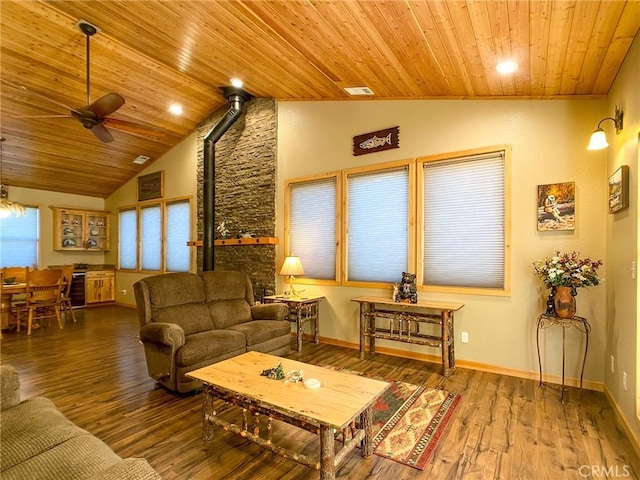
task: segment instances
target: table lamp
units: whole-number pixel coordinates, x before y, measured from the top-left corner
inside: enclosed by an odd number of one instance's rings
[[[290,286],[292,296],[299,297],[304,290],[295,290],[294,284],[295,276],[304,275],[304,270],[300,258],[297,256],[287,256],[284,261],[279,275],[285,276],[289,276]]]

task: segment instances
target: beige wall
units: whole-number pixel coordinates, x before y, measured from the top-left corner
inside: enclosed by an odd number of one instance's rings
[[[469,364],[483,364],[515,370],[522,375],[534,375],[538,368],[535,344],[535,322],[544,305],[542,292],[530,266],[533,261],[552,254],[554,249],[579,251],[585,256],[605,259],[605,226],[607,219],[606,177],[606,152],[587,152],[586,147],[592,130],[606,111],[606,101],[493,101],[443,100],[437,101],[284,102],[279,103],[279,151],[278,236],[283,236],[283,179],[405,158],[504,144],[512,145],[512,295],[505,297],[420,293],[421,299],[462,302],[466,305],[456,316],[456,358]],[[305,285],[308,294],[324,294],[327,298],[321,309],[321,336],[353,343],[358,343],[358,306],[349,299],[361,295],[389,296],[391,291],[348,287],[326,287]],[[536,228],[536,185],[569,181],[576,182],[576,230],[572,232],[538,232]],[[585,377],[592,388],[602,388],[606,329],[605,288],[600,286],[578,291],[578,314],[590,318],[593,330]],[[352,156],[352,136],[396,125],[400,126],[400,149],[356,157]],[[561,329],[548,329],[541,335],[546,372],[559,376],[561,369]],[[583,338],[577,331],[567,331],[568,360],[567,371],[569,377],[579,376],[578,368]],[[421,347],[385,342],[379,343],[386,346],[411,352],[424,351]],[[469,332],[469,344],[460,343],[460,331]],[[428,351],[437,356],[437,348]]]
[[[196,221],[195,223],[197,184],[197,136],[195,131],[167,153],[143,170],[140,175],[144,175],[162,170],[164,171],[164,199],[177,197],[192,196],[192,227],[191,238],[196,240]],[[137,204],[137,176],[120,188],[105,201],[105,208],[113,212],[112,242],[116,245],[118,237],[118,231],[117,212],[120,207]],[[132,284],[146,275],[135,273],[117,272],[116,279],[116,302],[135,306]],[[117,250],[113,249],[104,257],[107,263],[118,264]],[[191,259],[192,265],[191,269],[195,272],[195,246]]]
[[[631,276],[631,262],[640,260],[638,252],[638,139],[640,132],[640,36],[637,36],[608,96],[608,109],[605,116],[613,116],[615,106],[621,106],[624,111],[624,130],[618,135],[614,134],[613,122],[605,122],[604,126],[610,146],[607,152],[607,175],[611,174],[622,165],[628,165],[630,170],[629,179],[629,208],[606,218],[607,246],[607,337],[605,365],[609,365],[610,355],[615,358],[616,367],[613,373],[606,367],[605,382],[607,391],[631,428],[636,444],[640,445],[640,423],[636,414],[638,406],[638,387],[639,359],[638,344],[640,333],[638,327],[638,281]],[[623,389],[622,380],[623,371],[627,373],[627,391]]]
[[[90,197],[9,186],[9,198],[14,201],[39,207],[40,217],[40,228],[39,233],[40,239],[38,268],[45,268],[50,265],[58,265],[76,263],[104,264],[104,255],[100,252],[67,251],[63,252],[53,250],[53,211],[48,207],[53,206],[62,206],[101,210],[105,209],[105,201],[100,198]]]

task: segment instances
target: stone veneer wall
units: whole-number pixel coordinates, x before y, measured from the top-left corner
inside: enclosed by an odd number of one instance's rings
[[[224,221],[229,231],[228,237],[235,237],[242,228],[260,237],[275,237],[276,219],[277,126],[276,103],[274,99],[260,98],[245,103],[243,114],[215,144],[215,227]],[[257,300],[265,294],[274,294],[276,287],[276,245],[241,246],[214,246],[214,270],[236,270],[244,272],[251,278]],[[204,238],[203,185],[203,166],[204,136],[228,110],[227,105],[216,112],[198,127],[198,200],[197,211],[199,240]],[[202,271],[203,248],[199,246],[197,254],[198,271]],[[216,230],[216,239],[221,237]]]

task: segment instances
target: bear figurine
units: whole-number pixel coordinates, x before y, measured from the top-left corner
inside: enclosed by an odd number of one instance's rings
[[[418,301],[417,291],[416,284],[416,275],[406,272],[402,272],[402,278],[400,283],[399,292],[399,297],[401,300],[408,299],[410,303],[417,303]]]

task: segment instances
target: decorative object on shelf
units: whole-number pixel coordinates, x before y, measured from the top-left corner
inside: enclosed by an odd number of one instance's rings
[[[225,221],[223,221],[216,227],[216,231],[220,234],[220,238],[224,239],[225,238],[226,238],[229,232],[230,231],[226,228]]]
[[[266,369],[261,372],[261,376],[265,376],[270,379],[279,380],[284,379],[285,377],[284,371],[281,363],[276,367]]]
[[[301,296],[299,294],[306,290],[297,290],[294,285],[295,276],[304,275],[305,273],[300,258],[297,256],[287,256],[284,261],[279,275],[284,276],[289,276],[290,285],[291,291],[291,295],[297,297]]]
[[[17,217],[26,215],[26,207],[21,203],[9,201],[8,195],[9,196],[7,187],[3,184],[2,167],[2,160],[3,146],[5,139],[4,137],[0,137],[0,218],[6,218],[13,214]]]
[[[99,230],[95,229],[91,229],[93,230],[90,230],[90,235],[95,236],[99,235]]]
[[[247,231],[249,230],[244,229],[240,229],[238,235],[236,235],[236,238],[254,238],[257,236],[252,232]]]
[[[399,148],[399,127],[396,126],[391,128],[359,135],[353,137],[353,155],[356,156],[382,151],[390,149]]]
[[[608,144],[605,133],[601,126],[602,123],[607,120],[612,120],[615,124],[616,135],[620,133],[623,129],[623,117],[624,115],[621,107],[615,106],[614,117],[607,117],[603,119],[598,123],[597,128],[591,135],[590,142],[587,148],[589,150],[600,150],[608,147]]]
[[[608,192],[609,212],[610,214],[618,212],[629,207],[629,168],[627,165],[623,165],[616,170],[608,179]]]
[[[163,197],[163,170],[138,177],[138,201],[141,201]]]
[[[72,235],[74,234],[74,230],[71,228],[66,228],[63,230],[63,234],[66,235]]]
[[[64,247],[75,247],[76,245],[76,244],[74,240],[69,238],[65,238],[64,240],[63,238],[62,245]]]
[[[537,227],[538,231],[546,231],[575,230],[575,182],[567,182],[545,185],[538,185],[537,222]]]
[[[98,227],[100,227],[104,226],[104,223],[102,221],[98,221],[97,224]]]
[[[400,287],[399,283],[394,283],[393,286],[393,290],[392,297],[393,301],[398,302],[400,302],[400,298],[399,287]]]
[[[580,260],[578,252],[564,253],[557,251],[552,257],[533,262],[532,266],[536,275],[542,279],[546,288],[552,289],[547,300],[547,314],[554,314],[561,318],[572,318],[576,312],[576,303],[577,287],[597,286],[600,282],[597,271],[603,264],[602,260],[593,261],[588,258]],[[553,312],[549,313],[551,305],[553,305]]]
[[[401,300],[408,299],[410,303],[417,303],[418,299],[416,283],[416,275],[411,273],[406,272],[402,272],[402,278],[399,287],[399,299]]]
[[[90,248],[96,248],[98,244],[97,244],[96,240],[92,239],[88,239],[90,240],[87,240],[87,247]]]

